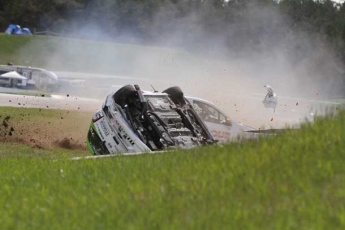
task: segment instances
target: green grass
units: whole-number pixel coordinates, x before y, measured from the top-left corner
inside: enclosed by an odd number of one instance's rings
[[[1,209],[0,226],[4,229],[345,229],[345,113],[341,111],[340,115],[316,120],[315,125],[305,124],[300,131],[287,131],[284,135],[267,137],[262,139],[229,144],[224,146],[213,146],[182,151],[134,156],[119,156],[103,159],[73,161],[68,159],[68,155],[78,155],[78,153],[61,150],[43,151],[20,145],[4,144],[0,145],[0,187],[0,205]]]
[[[28,36],[13,36],[2,34],[0,34],[0,63],[1,63],[5,64],[9,62],[13,62],[17,60],[16,53],[18,49],[19,48],[23,47],[31,41],[32,41],[32,38]]]
[[[73,150],[73,151],[66,149],[60,148],[48,149],[44,149],[35,147],[31,147],[25,144],[21,143],[7,142],[3,142],[2,144],[1,142],[0,153],[0,158],[1,160],[18,158],[18,160],[32,158],[32,159],[43,158],[41,159],[46,158],[50,161],[53,159],[59,159],[69,157],[80,156],[84,156],[86,155],[86,151],[82,150]]]

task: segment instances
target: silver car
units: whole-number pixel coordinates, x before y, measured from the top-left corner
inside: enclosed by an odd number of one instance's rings
[[[139,85],[126,85],[114,93],[108,95],[101,109],[93,115],[87,136],[87,144],[91,154],[98,155],[120,153],[138,153],[145,152],[162,151],[173,148],[189,148],[217,143],[212,135],[190,102],[184,96],[182,90],[178,87],[171,87],[161,93],[157,92],[153,92],[141,91]]]

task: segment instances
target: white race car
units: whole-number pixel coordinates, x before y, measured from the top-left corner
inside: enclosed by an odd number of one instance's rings
[[[228,141],[241,135],[254,137],[257,133],[250,133],[254,128],[232,121],[220,110],[216,106],[209,102],[201,99],[185,96],[179,87],[171,87],[161,93],[155,92],[141,91],[138,85],[126,85],[114,93],[108,95],[102,107],[102,109],[95,113],[92,119],[87,136],[87,143],[89,150],[92,154],[97,155],[120,153],[134,153],[160,151],[172,148],[187,148]]]
[[[235,140],[240,137],[247,138],[253,138],[258,136],[258,133],[262,132],[255,129],[255,128],[242,124],[231,119],[224,112],[211,102],[198,98],[186,96],[185,98],[192,104],[195,110],[201,118],[206,125],[213,137],[215,139],[220,142],[225,142]]]

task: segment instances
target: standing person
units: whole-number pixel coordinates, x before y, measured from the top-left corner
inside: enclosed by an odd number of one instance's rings
[[[266,109],[267,108],[273,108],[275,113],[276,106],[277,108],[278,100],[277,94],[274,93],[273,89],[268,85],[263,86],[267,88],[267,93],[263,101],[262,101]]]

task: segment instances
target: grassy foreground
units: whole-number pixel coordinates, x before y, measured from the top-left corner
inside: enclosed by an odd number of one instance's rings
[[[73,161],[66,158],[75,152],[64,150],[52,150],[54,158],[48,156],[46,151],[9,143],[0,145],[0,205],[1,209],[0,222],[1,229],[345,229],[345,112],[337,116],[317,120],[315,125],[305,124],[299,132],[290,131],[281,136],[217,146],[157,154],[149,154],[129,157],[121,156],[103,159]],[[57,155],[60,160],[54,160]]]

